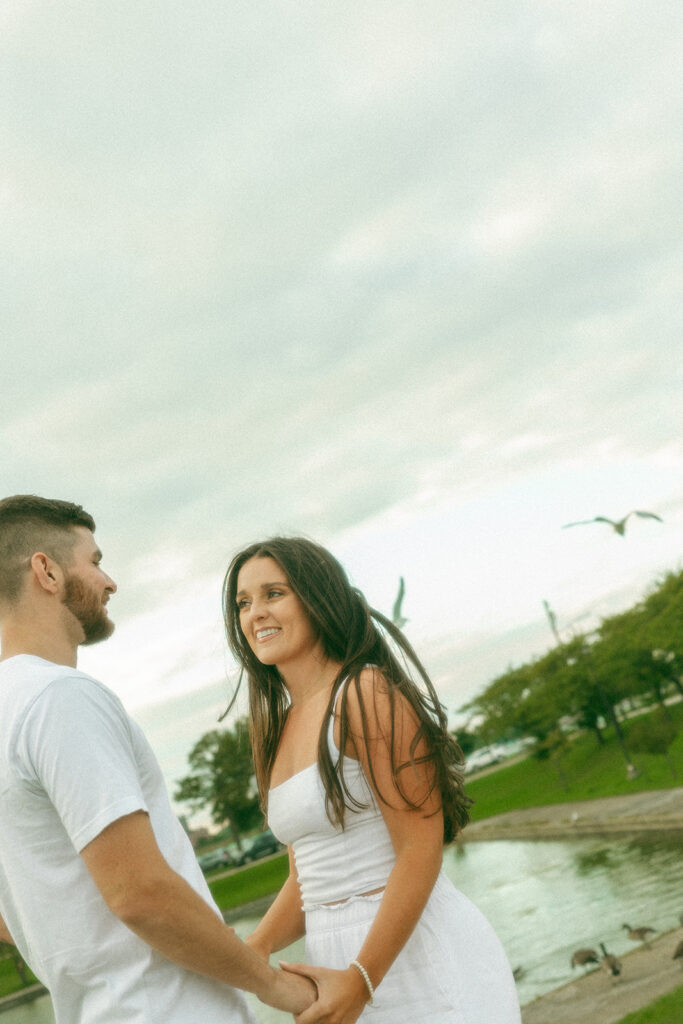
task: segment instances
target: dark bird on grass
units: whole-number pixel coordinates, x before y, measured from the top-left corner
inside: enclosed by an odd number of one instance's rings
[[[655,930],[649,926],[642,926],[632,927],[626,923],[621,926],[627,931],[628,938],[637,941],[643,942],[649,949],[649,944],[647,941],[649,934],[655,934]]]
[[[673,954],[672,959],[679,959],[681,962],[681,966],[683,969],[683,940],[680,940],[675,949]]]
[[[519,965],[513,969],[513,977],[515,981],[519,981],[525,976],[526,972],[524,968],[520,965]]]
[[[610,525],[618,535],[624,536],[626,527],[627,520],[633,515],[643,518],[648,518],[663,522],[662,518],[656,514],[646,511],[633,510],[620,520],[616,521],[602,516],[597,516],[589,520],[573,522],[564,525],[562,529],[580,525],[585,525],[595,523],[605,523]]]
[[[598,954],[595,950],[588,948],[582,948],[577,950],[572,954],[571,961],[572,970],[576,965],[586,967],[591,963],[598,964],[599,960]]]
[[[392,611],[392,622],[400,629],[406,624],[408,620],[402,616],[402,612],[401,608],[405,592],[405,584],[403,576],[399,577],[399,587]]]
[[[613,955],[607,952],[604,943],[600,942],[600,948],[603,954],[601,961],[601,968],[614,978],[620,975],[622,968],[621,962]]]

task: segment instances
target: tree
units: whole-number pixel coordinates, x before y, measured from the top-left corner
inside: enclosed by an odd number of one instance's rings
[[[203,735],[188,755],[191,773],[178,781],[174,799],[187,804],[193,812],[203,809],[209,809],[214,823],[220,825],[228,823],[235,841],[241,846],[240,834],[258,823],[260,815],[255,783],[247,720],[239,719],[233,729],[213,730]]]
[[[643,601],[622,613],[603,620],[597,633],[590,636],[577,635],[564,641],[554,613],[546,600],[544,605],[556,643],[546,654],[516,668],[510,668],[491,682],[484,691],[460,710],[469,712],[477,722],[476,733],[483,743],[524,735],[535,736],[541,757],[559,749],[555,729],[566,727],[566,719],[593,731],[599,744],[603,744],[603,728],[612,727],[626,764],[629,779],[638,775],[631,759],[620,717],[624,702],[656,700],[664,710],[667,692],[674,686],[683,695],[683,572],[669,573]]]
[[[451,733],[460,747],[464,755],[467,756],[477,747],[478,741],[477,735],[463,727],[451,731]]]
[[[562,729],[558,727],[548,734],[536,748],[535,755],[541,760],[549,758],[555,766],[563,789],[567,791],[569,787],[565,766],[565,757],[569,750],[569,743],[565,734]]]
[[[676,773],[673,764],[669,756],[669,749],[676,737],[677,731],[671,717],[665,715],[660,707],[654,712],[643,716],[632,724],[629,735],[629,743],[632,749],[637,752],[664,756],[675,779]]]

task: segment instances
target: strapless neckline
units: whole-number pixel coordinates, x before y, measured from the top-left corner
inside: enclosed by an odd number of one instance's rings
[[[316,761],[305,767],[287,778],[277,785],[269,787],[269,793],[272,793],[286,785],[290,782],[303,776],[305,773],[318,768],[318,762]],[[360,761],[345,754],[343,760],[345,763],[345,771],[351,766],[354,766],[362,772],[363,770]]]
[[[310,764],[297,772],[296,772],[278,784],[269,788],[269,792],[273,792],[281,788],[290,782],[300,777],[305,773],[316,767],[317,769],[317,761]]]

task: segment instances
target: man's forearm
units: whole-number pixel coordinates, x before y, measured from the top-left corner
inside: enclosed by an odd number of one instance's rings
[[[233,930],[227,927],[218,913],[192,887],[189,883],[171,868],[161,853],[146,813],[139,811],[115,820],[81,851],[84,862],[109,909],[129,928],[166,958],[187,969],[253,993],[263,1002],[296,1015],[313,1001],[315,987],[309,982],[302,986],[290,986],[290,976],[272,968],[236,937]]]
[[[172,871],[119,906],[114,904],[111,908],[130,929],[164,956],[185,968],[255,994],[262,1002],[291,1013],[298,1013],[311,1003],[314,994],[313,986],[296,988],[290,985],[291,976],[269,966],[253,950],[249,949],[192,888],[179,876]]]

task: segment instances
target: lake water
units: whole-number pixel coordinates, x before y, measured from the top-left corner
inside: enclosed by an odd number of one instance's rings
[[[575,948],[605,943],[609,951],[619,955],[635,947],[621,927],[624,921],[634,926],[646,924],[662,932],[678,926],[678,914],[683,911],[683,839],[677,834],[644,835],[627,838],[588,838],[559,841],[504,841],[466,844],[446,850],[444,862],[447,874],[486,914],[499,935],[513,967],[523,969],[518,989],[522,1005],[572,979],[570,959]],[[1,1024],[54,1024],[49,999],[45,998],[4,1013]],[[280,1024],[293,1021],[291,1016],[251,1001],[260,1024]],[[232,924],[242,937],[252,930],[257,920],[247,918]],[[303,960],[302,942],[279,955],[284,959]]]

